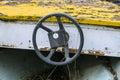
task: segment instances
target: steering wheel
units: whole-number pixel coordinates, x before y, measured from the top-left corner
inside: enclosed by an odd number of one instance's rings
[[[39,21],[38,22],[35,28],[34,29],[32,38],[33,44],[34,49],[40,59],[41,59],[45,62],[53,65],[64,65],[68,63],[69,63],[74,60],[79,56],[81,51],[83,47],[84,39],[82,30],[79,24],[71,17],[70,16],[63,13],[52,13],[54,14],[50,14],[44,17]],[[67,31],[66,31],[61,18],[63,17],[66,18],[72,22],[74,24],[78,31],[80,39],[79,41],[80,43],[78,49],[74,55],[75,56],[70,57],[69,45],[68,43],[69,39],[71,36],[70,37]],[[36,40],[36,35],[39,28],[40,28],[48,32],[48,36],[51,49],[48,55],[46,56],[45,57],[41,51],[40,53],[40,49],[39,51],[38,46]],[[45,22],[46,18],[47,19],[52,17],[55,17],[59,26],[59,30],[58,31],[54,31],[51,29],[43,25],[42,23]],[[60,48],[58,47],[63,47],[64,49],[64,61],[55,61],[51,59],[54,54],[56,54],[57,48]],[[59,56],[60,55],[56,56],[59,57]]]

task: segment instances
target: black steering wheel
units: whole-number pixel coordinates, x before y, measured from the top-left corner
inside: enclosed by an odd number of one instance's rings
[[[63,13],[52,13],[54,14],[50,14],[42,18],[37,24],[33,32],[33,38],[32,36],[33,46],[34,47],[36,54],[37,52],[38,57],[47,63],[54,65],[64,65],[68,63],[69,63],[74,60],[79,56],[81,51],[83,47],[84,39],[82,30],[80,26],[74,19],[67,15]],[[61,19],[62,17],[67,18],[69,20],[74,24],[78,31],[80,39],[79,41],[80,43],[78,48],[75,54],[73,55],[75,56],[70,57],[69,45],[68,43],[69,39],[71,36],[70,37],[67,31],[66,31],[64,26],[63,23],[62,19]],[[46,56],[45,57],[41,51],[40,53],[40,49],[39,51],[38,46],[36,40],[36,35],[39,28],[40,28],[48,32],[48,36],[50,44],[51,49],[48,55]],[[55,17],[59,26],[59,30],[58,31],[54,31],[51,29],[43,25],[42,23],[45,22],[46,18],[47,19],[52,17]],[[50,58],[55,54],[57,48],[60,48],[58,47],[63,47],[64,49],[64,60],[62,61],[55,61]],[[58,55],[57,57],[59,57]]]

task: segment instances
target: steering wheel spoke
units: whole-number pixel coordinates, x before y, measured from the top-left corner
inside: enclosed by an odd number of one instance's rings
[[[46,59],[50,60],[52,56],[53,56],[56,50],[56,47],[55,49],[51,49],[51,50],[47,57],[46,58]]]
[[[60,30],[65,30],[63,24],[61,20],[61,16],[56,15],[56,18],[59,25]]]
[[[66,60],[68,58],[70,58],[69,55],[69,48],[67,44],[64,48],[65,52],[65,56]]]
[[[48,32],[52,32],[52,30],[46,27],[42,24],[40,26],[42,27],[39,27]]]

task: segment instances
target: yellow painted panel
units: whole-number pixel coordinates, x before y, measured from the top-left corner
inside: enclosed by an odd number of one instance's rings
[[[86,24],[103,25],[107,26],[120,27],[120,6],[118,6],[112,3],[103,1],[105,2],[100,1],[91,3],[88,5],[81,5],[79,6],[75,4],[77,3],[72,3],[68,4],[64,2],[61,0],[32,0],[28,3],[17,3],[13,5],[8,5],[9,2],[3,2],[5,1],[0,2],[0,19],[3,20],[29,20],[36,21],[43,17],[44,16],[51,13],[55,13],[59,12],[68,14],[72,16],[80,23]]]

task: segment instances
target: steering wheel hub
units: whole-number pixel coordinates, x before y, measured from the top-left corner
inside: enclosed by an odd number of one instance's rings
[[[54,39],[58,39],[59,38],[59,34],[58,33],[54,33],[53,36]]]
[[[68,36],[67,32],[63,31],[55,31],[57,32],[52,32],[48,33],[48,35],[50,43],[52,49],[54,48],[61,47],[65,47],[63,46],[67,45],[69,38],[69,34]]]

